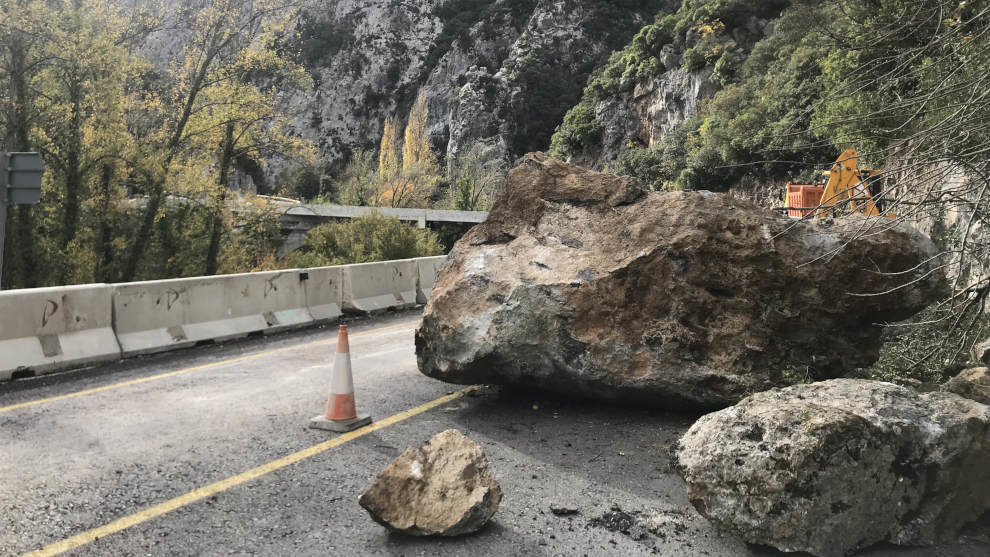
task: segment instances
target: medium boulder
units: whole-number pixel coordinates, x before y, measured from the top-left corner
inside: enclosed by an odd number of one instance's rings
[[[948,381],[945,385],[945,390],[975,401],[984,404],[990,405],[990,370],[986,367],[977,367],[964,370]]]
[[[374,520],[391,530],[417,536],[437,535],[442,536],[455,536],[475,532],[484,526],[497,510],[503,494],[489,467],[480,447],[457,430],[447,430],[436,435],[421,449],[409,448],[375,478],[372,484],[359,499],[360,505],[367,510]]]
[[[901,545],[926,545],[955,537],[963,525],[979,517],[990,505],[990,407],[945,392],[921,393],[888,383],[849,379],[838,379],[755,394],[735,406],[701,417],[680,440],[676,456],[692,504],[713,523],[742,537],[746,542],[769,545],[785,551],[804,551],[824,557],[840,556],[884,540]]]
[[[662,405],[683,404],[719,407],[734,403],[747,394],[779,385],[784,369],[821,379],[840,376],[852,368],[866,366],[877,360],[881,329],[877,323],[904,320],[942,294],[942,283],[929,260],[937,250],[927,238],[906,224],[878,217],[849,216],[831,223],[792,220],[738,199],[708,192],[645,192],[629,180],[576,167],[538,153],[525,156],[509,174],[503,192],[485,222],[473,228],[455,246],[438,277],[415,337],[419,367],[425,375],[453,383],[524,384],[568,394]]]

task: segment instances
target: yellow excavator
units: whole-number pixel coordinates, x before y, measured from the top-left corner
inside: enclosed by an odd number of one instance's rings
[[[882,214],[873,199],[867,183],[870,177],[881,173],[877,170],[858,169],[858,157],[855,149],[846,149],[828,171],[822,173],[828,176],[828,181],[823,185],[820,181],[815,184],[797,184],[787,183],[784,204],[789,216],[797,218],[802,218],[810,214],[815,214],[820,217],[826,217],[832,214],[834,206],[847,202],[851,211],[869,216],[878,216]],[[887,218],[895,218],[894,214],[887,214]]]

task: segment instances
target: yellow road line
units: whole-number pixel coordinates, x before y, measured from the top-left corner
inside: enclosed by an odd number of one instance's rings
[[[123,382],[79,391],[62,395],[0,407],[0,413],[7,412],[27,407],[64,400],[153,381],[202,370],[277,354],[289,351],[321,344],[336,342],[336,335],[331,339],[323,339],[302,344],[248,355],[210,363]],[[418,323],[418,320],[405,322],[351,334],[351,338]]]
[[[190,492],[102,526],[76,535],[38,550],[24,554],[24,557],[46,557],[60,554],[157,517],[200,500],[232,488],[326,451],[373,432],[410,418],[463,396],[470,391],[476,390],[480,386],[471,386],[361,428],[241,473]]]

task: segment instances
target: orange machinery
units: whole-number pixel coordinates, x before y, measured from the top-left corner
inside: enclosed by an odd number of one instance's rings
[[[825,218],[833,213],[831,207],[847,202],[851,211],[874,217],[881,215],[871,195],[866,182],[868,178],[881,172],[876,170],[858,169],[858,157],[855,149],[846,149],[832,166],[831,170],[825,173],[829,176],[827,183],[807,184],[795,184],[788,182],[786,187],[785,204],[789,216],[799,218],[812,214]],[[887,214],[888,218],[895,218],[894,214]]]

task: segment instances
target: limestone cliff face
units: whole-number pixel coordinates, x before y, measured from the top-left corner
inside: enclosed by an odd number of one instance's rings
[[[553,132],[565,115],[578,101],[592,71],[604,64],[610,53],[624,47],[635,33],[658,15],[676,11],[680,0],[304,0],[296,26],[281,44],[313,77],[315,88],[307,93],[285,93],[296,115],[292,124],[293,133],[314,143],[327,167],[339,169],[357,148],[377,148],[386,116],[404,117],[421,89],[428,99],[430,130],[436,154],[450,162],[470,151],[504,169],[525,152],[548,149]],[[181,55],[188,36],[178,24],[149,36],[143,50],[162,70]],[[269,188],[286,163],[275,158],[252,177],[261,191]],[[164,0],[165,13],[202,8],[209,0]],[[137,9],[138,0],[122,0]]]
[[[588,2],[560,0],[537,2],[529,17],[514,39],[501,63],[470,68],[464,75],[464,84],[452,95],[446,153],[449,160],[454,160],[473,148],[480,150],[486,159],[499,162],[504,170],[522,153],[548,148],[551,135],[566,111],[576,104],[592,70],[659,9],[671,9],[670,4],[643,2],[640,9],[610,11],[608,2]]]
[[[631,92],[601,101],[595,107],[596,118],[601,130],[601,145],[595,156],[584,162],[598,169],[617,159],[631,141],[649,148],[659,142],[662,138],[693,116],[701,99],[709,97],[719,90],[719,86],[711,80],[712,69],[706,68],[689,72],[677,66],[656,78],[638,82]]]
[[[756,44],[774,33],[774,15],[780,8],[750,6],[738,13],[712,15],[685,1],[676,13],[667,17],[657,17],[653,23],[643,27],[629,43],[596,72],[575,108],[569,113],[554,138],[552,152],[568,161],[597,169],[609,168],[628,150],[654,147],[692,118],[703,100],[715,96],[732,77]],[[717,25],[709,24],[708,18],[715,18]],[[729,22],[723,25],[719,17]]]
[[[353,148],[371,145],[380,134],[385,117],[397,110],[399,98],[414,88],[430,49],[443,27],[441,20],[433,14],[439,0],[315,0],[305,9],[299,25],[300,43],[293,45],[301,50],[300,60],[313,77],[315,88],[304,101],[302,111],[293,126],[299,135],[316,143],[323,158],[331,160],[344,156]]]
[[[497,0],[493,3],[467,0],[312,0],[299,25],[301,60],[317,82],[294,126],[298,134],[315,142],[327,163],[343,162],[355,147],[376,147],[386,115],[403,117],[421,87],[430,106],[430,129],[436,151],[451,160],[472,149],[503,166],[527,151],[547,148],[552,133],[568,109],[578,101],[589,74],[659,11],[675,9],[672,0],[634,2],[623,0]]]

